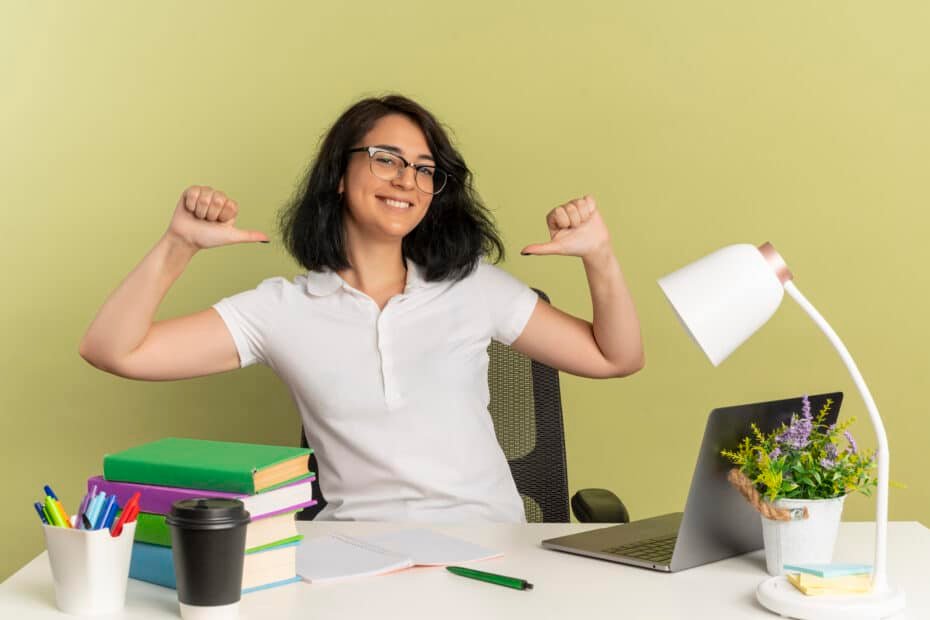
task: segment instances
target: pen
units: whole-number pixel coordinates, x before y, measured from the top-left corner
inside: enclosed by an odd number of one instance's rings
[[[87,529],[94,529],[99,514],[104,500],[105,493],[101,491],[99,494],[92,498],[89,504],[85,515],[88,520]]]
[[[64,527],[63,519],[59,513],[54,501],[50,496],[46,496],[44,507],[49,519],[50,524],[59,527]]]
[[[110,529],[115,522],[117,513],[120,509],[118,503],[114,501],[114,503],[106,517],[106,519],[103,524],[102,528]]]
[[[111,531],[111,535],[114,537],[118,537],[122,532],[125,525],[134,522],[139,512],[138,504],[125,509],[121,516],[121,520],[115,524]]]
[[[461,576],[516,589],[521,590],[533,589],[533,585],[525,580],[517,578],[504,576],[486,572],[455,566],[446,566],[447,570],[454,574]]]
[[[43,505],[39,502],[35,502],[34,507],[37,512],[39,517],[44,524],[50,524],[45,514]]]
[[[94,524],[94,529],[96,530],[105,527],[112,511],[113,511],[116,504],[116,495],[110,495],[107,499],[106,503],[103,509],[100,511]]]
[[[50,498],[57,509],[58,515],[60,518],[61,524],[56,523],[56,525],[62,526],[70,528],[72,527],[71,521],[59,499],[49,485],[44,485],[43,489],[45,491],[47,500]]]
[[[130,508],[130,513],[124,521],[123,525],[125,525],[136,521],[138,515],[140,511],[138,503]]]
[[[123,508],[122,512],[117,520],[111,529],[111,536],[116,537],[120,535],[124,525],[132,516],[133,512],[136,507],[140,497],[140,493],[136,491],[126,503]]]
[[[96,492],[96,486],[95,484],[93,490],[85,494],[77,513],[77,527],[83,530],[85,521],[84,514],[87,509],[89,505],[90,500]]]
[[[94,521],[93,517],[99,500],[95,489],[94,491],[89,497],[87,505],[81,515],[81,521],[84,529],[90,530],[93,529],[93,525]]]
[[[64,526],[68,528],[73,528],[70,518],[63,506],[60,500],[55,499],[54,502],[61,516]]]

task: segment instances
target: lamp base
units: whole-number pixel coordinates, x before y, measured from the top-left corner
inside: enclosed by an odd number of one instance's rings
[[[893,615],[905,608],[906,598],[903,589],[891,588],[885,592],[876,592],[864,594],[806,596],[796,588],[783,576],[769,578],[758,586],[756,594],[758,601],[769,610],[782,616],[804,620],[875,620]]]

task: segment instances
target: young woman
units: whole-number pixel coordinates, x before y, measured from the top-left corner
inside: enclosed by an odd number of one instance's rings
[[[99,369],[133,379],[164,380],[196,377],[261,363],[273,368],[290,389],[319,462],[319,484],[328,504],[318,518],[413,521],[524,521],[524,510],[488,414],[487,345],[492,337],[545,364],[584,377],[621,377],[638,371],[645,364],[638,319],[602,219],[589,195],[554,208],[546,217],[551,240],[524,248],[522,254],[559,254],[582,258],[593,304],[593,322],[570,316],[539,300],[530,288],[487,261],[502,256],[503,246],[471,183],[471,173],[435,118],[416,103],[399,95],[362,100],[345,111],[325,137],[299,198],[282,213],[284,245],[307,272],[289,281],[279,276],[191,315],[152,323],[161,299],[198,251],[232,243],[269,241],[265,234],[236,228],[239,205],[221,191],[192,185],[181,194],[166,233],[106,301],[81,341],[80,355]]]

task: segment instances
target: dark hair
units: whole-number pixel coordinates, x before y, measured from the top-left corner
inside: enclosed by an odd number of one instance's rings
[[[430,281],[463,278],[473,271],[482,256],[496,262],[503,258],[504,249],[491,215],[472,186],[472,174],[459,153],[452,145],[444,129],[430,113],[414,101],[398,94],[376,98],[366,98],[354,104],[342,114],[326,134],[299,193],[280,213],[280,226],[285,246],[290,254],[306,269],[318,271],[326,268],[335,271],[351,267],[345,249],[344,208],[337,186],[347,167],[350,149],[369,132],[379,119],[390,114],[404,114],[421,128],[437,165],[449,174],[445,188],[433,198],[425,217],[402,241],[403,255],[424,268],[424,278]]]

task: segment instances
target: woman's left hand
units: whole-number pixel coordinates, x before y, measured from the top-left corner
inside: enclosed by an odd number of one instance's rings
[[[592,196],[587,195],[582,198],[572,200],[550,211],[546,218],[551,240],[547,243],[529,245],[522,249],[521,254],[540,255],[552,255],[552,254],[584,257],[604,251],[610,251],[609,233]]]

